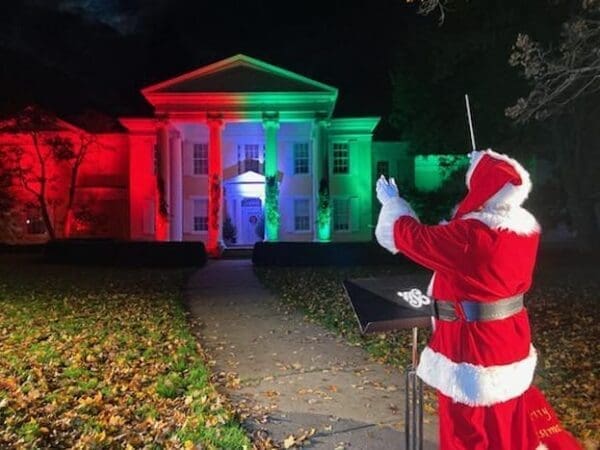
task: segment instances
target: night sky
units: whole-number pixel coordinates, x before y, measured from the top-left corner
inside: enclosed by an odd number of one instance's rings
[[[339,88],[340,94],[336,115],[387,115],[391,105],[390,68],[396,46],[411,33],[411,25],[424,19],[415,14],[414,8],[399,1],[346,2],[342,1],[304,2],[228,1],[212,2],[193,0],[168,1],[86,0],[25,0],[11,3],[0,20],[0,55],[5,63],[0,72],[1,94],[13,103],[36,101],[67,116],[89,106],[113,116],[151,113],[139,93],[140,88],[233,55],[243,53]]]
[[[27,104],[36,103],[75,123],[78,114],[89,108],[115,118],[122,116],[151,116],[152,110],[139,93],[142,88],[239,53],[253,57],[339,88],[339,98],[334,115],[340,117],[376,115],[383,117],[374,135],[379,139],[409,139],[433,136],[432,142],[419,142],[420,148],[432,151],[455,151],[466,144],[464,93],[470,93],[478,134],[483,145],[494,145],[509,138],[512,128],[503,111],[527,91],[527,84],[507,62],[518,32],[526,32],[546,43],[557,37],[567,3],[554,6],[546,0],[507,3],[502,0],[453,0],[440,28],[437,13],[424,17],[417,14],[415,4],[400,0],[295,2],[269,1],[135,0],[23,0],[6,3],[0,16],[0,113],[10,114]],[[405,89],[392,90],[392,71]],[[420,129],[407,136],[407,126],[414,124]],[[398,125],[398,115],[410,122]]]

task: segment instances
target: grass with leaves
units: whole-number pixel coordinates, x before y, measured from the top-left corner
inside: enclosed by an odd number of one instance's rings
[[[537,272],[535,284],[526,298],[531,320],[534,344],[540,355],[537,371],[536,383],[544,390],[566,428],[570,430],[591,449],[600,442],[600,429],[597,421],[600,416],[600,394],[597,388],[600,370],[597,356],[600,352],[600,318],[598,313],[599,281],[594,275],[595,267],[579,267],[573,264],[564,263],[559,267],[551,266],[543,267]],[[375,360],[404,368],[411,361],[411,334],[409,330],[365,336],[360,335],[354,314],[345,296],[341,282],[346,278],[404,274],[419,270],[415,265],[342,268],[255,268],[256,272],[263,284],[276,294],[284,304],[301,309],[312,320],[345,337],[351,342],[365,348]],[[426,410],[432,407],[432,390],[426,390]],[[428,339],[428,332],[420,332],[420,349]]]
[[[237,422],[225,398],[214,389],[202,351],[191,333],[181,301],[181,290],[186,274],[183,270],[89,268],[36,264],[14,255],[0,257],[0,448],[83,448],[87,449],[120,448],[168,449],[172,448],[245,449],[251,446],[245,432]]]

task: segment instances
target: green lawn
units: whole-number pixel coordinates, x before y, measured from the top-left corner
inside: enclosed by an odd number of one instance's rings
[[[181,270],[118,269],[53,266],[31,263],[22,256],[1,256],[0,261],[0,448],[95,448],[194,448],[197,443],[204,449],[245,449],[251,446],[245,432],[237,422],[225,398],[218,393],[210,382],[210,374],[199,346],[190,331],[181,301],[181,289],[186,273]]]
[[[598,420],[600,416],[600,394],[598,386],[600,343],[599,291],[600,280],[593,274],[598,270],[593,267],[581,267],[565,264],[559,267],[543,267],[537,272],[535,285],[526,298],[531,318],[534,344],[540,355],[537,371],[536,383],[543,389],[557,412],[564,425],[586,444],[586,448],[595,448],[600,441],[600,432]],[[302,309],[309,318],[344,336],[350,341],[365,348],[377,361],[403,367],[411,361],[411,339],[409,330],[405,331],[364,337],[360,335],[354,314],[345,297],[341,282],[345,278],[402,274],[417,270],[416,266],[405,266],[387,267],[331,268],[255,268],[256,272],[262,282],[280,298],[284,304]],[[430,411],[433,407],[431,391],[426,389],[426,409]],[[428,336],[428,332],[420,332],[422,348]]]

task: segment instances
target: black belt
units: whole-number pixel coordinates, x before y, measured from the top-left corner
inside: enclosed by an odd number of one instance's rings
[[[491,303],[483,303],[471,301],[461,301],[457,302],[434,300],[433,304],[434,318],[444,321],[453,321],[458,319],[460,314],[457,314],[456,309],[460,308],[464,317],[467,322],[482,321],[499,320],[507,318],[516,314],[522,310],[524,306],[522,294],[516,296],[495,301]]]

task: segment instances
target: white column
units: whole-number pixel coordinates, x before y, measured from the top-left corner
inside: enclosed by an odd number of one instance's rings
[[[168,202],[170,198],[170,156],[169,147],[170,147],[168,126],[166,125],[160,128],[160,152],[161,174],[162,178],[164,182],[164,190],[165,198]]]
[[[159,182],[162,186],[162,194],[159,190],[156,205],[157,210],[156,223],[156,239],[160,241],[166,241],[170,239],[169,227],[170,223],[169,217],[170,213],[170,159],[169,148],[170,144],[169,139],[168,123],[165,121],[160,124],[158,134],[159,156],[159,162],[160,170],[158,174]],[[160,207],[163,200],[167,210],[165,211]],[[166,212],[166,216],[162,213]]]
[[[170,228],[170,241],[183,241],[183,187],[182,178],[183,174],[182,159],[182,140],[179,131],[172,134],[170,141],[170,214],[171,221]]]
[[[318,216],[319,196],[319,192],[322,180],[328,178],[328,165],[327,158],[329,157],[328,153],[327,136],[327,129],[330,124],[330,120],[318,114],[313,124],[313,136],[312,169],[313,178],[314,200],[313,210],[315,219],[316,220]],[[319,229],[318,225],[314,226],[314,240],[319,241],[318,233]]]
[[[278,183],[278,156],[277,133],[279,126],[279,117],[278,113],[263,113],[263,121],[264,135],[266,146],[264,169],[266,178],[274,177],[275,183]],[[280,212],[279,198],[277,198],[274,204],[266,197],[265,206],[265,241],[278,241],[280,230],[280,222],[281,218],[277,221],[273,220],[269,220],[269,210],[273,209],[278,212]]]
[[[316,222],[318,215],[319,189],[320,185],[320,172],[321,168],[320,159],[320,128],[318,121],[314,120],[312,127],[312,140],[311,165],[312,182],[313,214],[315,226],[313,232],[313,240],[318,242],[318,225]]]
[[[221,115],[207,115],[207,122],[209,129],[209,164],[208,171],[209,213],[208,217],[209,223],[207,249],[209,253],[214,256],[219,256],[219,248],[222,243],[222,225],[223,193],[222,189],[223,183],[222,176],[223,172],[221,151],[223,122]],[[213,211],[217,211],[216,216]]]

